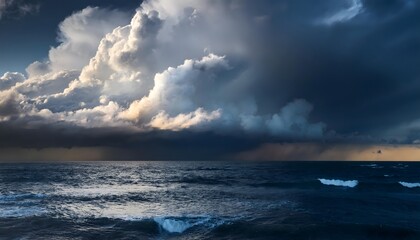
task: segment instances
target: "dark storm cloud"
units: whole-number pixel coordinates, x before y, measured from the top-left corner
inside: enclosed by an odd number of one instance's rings
[[[132,160],[138,155],[143,159],[226,158],[268,142],[303,142],[410,143],[420,139],[420,112],[416,111],[420,103],[420,67],[420,4],[415,1],[333,0],[233,1],[172,2],[164,0],[145,2],[133,18],[130,25],[121,26],[124,14],[117,13],[118,22],[110,20],[100,33],[72,31],[79,28],[78,22],[82,18],[85,29],[98,29],[102,16],[115,11],[91,8],[75,13],[66,20],[68,27],[59,29],[61,35],[68,33],[70,37],[49,52],[57,53],[45,61],[32,64],[28,69],[30,78],[4,93],[4,105],[0,100],[0,111],[4,119],[1,127],[0,148],[20,147],[37,148],[60,147],[112,147],[125,149]],[[93,44],[79,43],[80,35],[87,34],[83,39],[93,39]],[[74,61],[75,52],[83,54],[83,61]],[[51,85],[55,86],[53,92],[48,90]],[[60,71],[74,70],[69,74]],[[98,43],[107,31],[105,39]]]
[[[413,1],[363,1],[363,11],[350,21],[340,22],[332,25],[300,24],[307,15],[299,14],[300,19],[281,14],[272,16],[271,23],[272,38],[266,38],[268,49],[263,49],[262,60],[265,75],[261,80],[266,82],[260,90],[260,99],[266,107],[272,106],[288,97],[303,97],[315,106],[314,117],[325,121],[330,128],[342,133],[359,132],[365,134],[381,135],[381,132],[402,123],[415,120],[420,117],[415,109],[418,105],[420,98],[416,96],[420,86],[419,82],[420,38],[419,26],[420,6]],[[283,95],[277,92],[284,88]]]
[[[0,125],[0,149],[13,149],[19,157],[19,152],[25,152],[31,149],[35,149],[39,151],[46,149],[78,149],[82,148],[91,149],[93,155],[96,149],[108,149],[105,156],[94,160],[219,160],[224,159],[231,160],[236,153],[244,151],[258,147],[260,140],[252,138],[245,138],[242,136],[222,136],[209,132],[197,133],[186,131],[176,133],[169,131],[160,131],[144,133],[134,133],[130,132],[125,129],[107,128],[95,129],[87,129],[75,126],[62,125],[44,126],[37,128],[23,128],[17,124],[16,126],[4,125]],[[4,155],[0,150],[0,161],[5,160]],[[60,155],[49,157],[55,160],[60,160]]]

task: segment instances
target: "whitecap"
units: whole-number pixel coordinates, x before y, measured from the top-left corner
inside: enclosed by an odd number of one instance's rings
[[[344,181],[346,180],[329,179],[318,179],[321,183],[325,185],[340,186],[353,188],[357,186],[358,185],[358,181],[356,180],[350,180]]]
[[[398,183],[405,187],[409,188],[413,188],[420,187],[420,183],[414,183],[404,182],[400,182]]]
[[[191,224],[185,221],[175,219],[155,218],[154,221],[159,224],[159,226],[163,228],[166,231],[172,233],[181,233],[193,226]]]
[[[153,220],[165,231],[171,233],[182,233],[191,228],[195,226],[202,225],[206,226],[207,227],[213,228],[220,225],[224,223],[224,221],[222,220],[217,220],[210,217],[155,217]]]

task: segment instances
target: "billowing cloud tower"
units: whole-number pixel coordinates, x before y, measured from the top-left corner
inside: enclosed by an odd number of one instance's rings
[[[308,118],[313,106],[303,99],[283,103],[268,111],[260,109],[258,96],[252,90],[264,82],[258,78],[261,70],[257,63],[259,59],[254,45],[259,45],[260,36],[267,33],[257,28],[270,18],[251,11],[253,3],[236,1],[177,1],[155,0],[143,2],[129,22],[126,14],[118,11],[89,7],[73,14],[60,24],[59,33],[60,45],[50,49],[48,61],[32,63],[27,69],[28,79],[19,73],[6,73],[2,78],[1,93],[4,97],[0,107],[3,121],[17,120],[29,126],[35,125],[63,123],[90,128],[113,127],[127,127],[135,131],[145,132],[155,130],[180,131],[184,129],[195,131],[206,131],[255,134],[267,134],[275,136],[321,138],[325,132],[325,123],[311,123]]]

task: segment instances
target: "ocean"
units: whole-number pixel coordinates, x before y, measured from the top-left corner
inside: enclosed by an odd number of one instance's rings
[[[0,163],[0,239],[323,239],[420,239],[420,163],[396,162],[196,162],[192,161],[178,162],[79,162],[57,163]]]

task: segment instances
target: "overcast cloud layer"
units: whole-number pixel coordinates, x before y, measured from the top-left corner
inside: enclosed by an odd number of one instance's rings
[[[418,64],[420,59],[419,44],[420,6],[416,1],[402,0],[381,1],[367,0],[327,0],[239,1],[151,0],[142,3],[133,17],[120,10],[87,7],[64,19],[58,28],[59,45],[50,49],[47,60],[39,60],[28,66],[25,73],[7,72],[0,79],[0,119],[2,127],[20,133],[13,137],[11,145],[49,147],[49,142],[32,144],[20,138],[21,132],[29,131],[55,136],[66,146],[104,145],[136,134],[154,139],[169,135],[177,139],[195,139],[197,135],[210,138],[209,142],[217,144],[217,136],[232,137],[245,136],[243,147],[269,141],[326,141],[412,142],[420,138],[420,112],[416,111],[420,100],[417,93],[420,89]],[[63,132],[85,133],[92,142],[79,141],[70,133]],[[0,1],[0,11],[4,11],[7,1]]]

